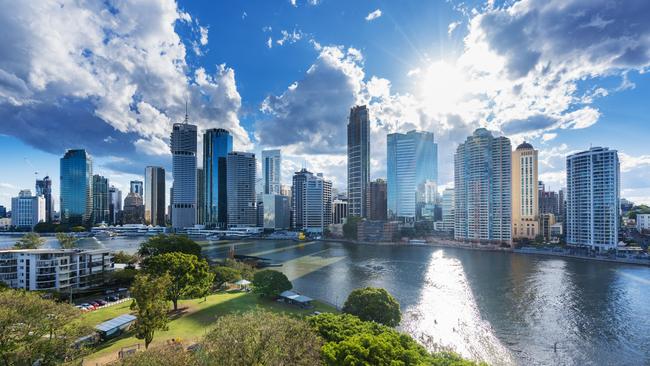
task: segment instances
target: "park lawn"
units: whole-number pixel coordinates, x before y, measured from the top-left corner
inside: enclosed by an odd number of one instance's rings
[[[244,312],[256,309],[263,309],[274,312],[300,317],[309,315],[315,311],[326,312],[337,312],[335,307],[315,301],[313,309],[302,309],[295,306],[261,298],[257,295],[251,293],[235,292],[228,293],[221,292],[207,297],[205,302],[203,298],[179,301],[179,307],[184,309],[183,314],[169,322],[167,331],[157,331],[151,346],[162,344],[172,339],[188,344],[198,341],[209,331],[218,317],[231,313]],[[116,359],[118,351],[123,347],[137,345],[144,346],[143,341],[134,337],[130,332],[120,337],[100,344],[94,353],[86,357],[84,364],[93,365],[97,363],[102,364]],[[84,315],[83,322],[91,326],[97,325],[103,321],[130,312],[129,306],[130,302],[122,304],[98,310]]]

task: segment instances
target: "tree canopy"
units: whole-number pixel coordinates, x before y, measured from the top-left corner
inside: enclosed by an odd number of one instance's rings
[[[361,220],[361,218],[354,216],[350,216],[346,218],[346,222],[343,226],[343,234],[346,239],[353,240],[357,240],[358,224]]]
[[[172,279],[168,274],[154,277],[143,274],[137,275],[130,290],[131,296],[134,300],[131,305],[131,309],[135,311],[137,318],[134,326],[136,337],[144,340],[146,349],[153,339],[156,330],[167,330],[167,324],[169,320],[167,314],[168,308],[166,298],[159,295],[166,291],[171,285]]]
[[[139,251],[140,256],[150,256],[159,255],[167,253],[177,252],[194,255],[201,258],[201,246],[186,236],[182,235],[164,235],[162,234],[151,237],[141,244]]]
[[[68,234],[60,232],[56,233],[56,237],[60,244],[62,249],[71,249],[75,247],[78,240],[73,234]]]
[[[254,292],[267,297],[276,297],[284,291],[290,290],[293,286],[286,276],[282,273],[274,270],[262,270],[255,273],[252,283]]]
[[[79,317],[79,311],[71,305],[41,298],[41,294],[19,290],[2,290],[0,294],[0,358],[4,365],[31,365],[39,359],[41,365],[54,365],[81,351],[72,347],[78,337],[90,334],[91,330],[80,325]]]
[[[384,289],[379,288],[365,287],[367,288],[357,289],[350,293],[343,307],[343,312],[358,316],[361,320],[370,321],[374,321],[392,327],[397,326],[401,320],[400,306],[396,299]]]
[[[173,302],[174,310],[178,309],[178,300],[182,297],[194,297],[203,296],[206,292],[212,286],[214,275],[210,270],[208,263],[204,259],[200,259],[194,255],[177,252],[172,252],[148,257],[143,263],[145,272],[154,276],[161,276],[167,273],[171,276],[172,282],[166,289],[167,299]]]
[[[39,234],[34,232],[27,233],[15,243],[14,248],[17,249],[37,249],[41,247],[45,243],[45,239],[41,238]]]
[[[242,277],[240,271],[234,268],[222,266],[216,266],[211,269],[214,275],[214,287],[219,290],[225,283],[239,281]]]

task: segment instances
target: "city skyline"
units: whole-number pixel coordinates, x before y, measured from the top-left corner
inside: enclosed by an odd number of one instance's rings
[[[20,87],[0,93],[0,111],[6,118],[0,126],[0,148],[7,158],[9,175],[0,176],[0,205],[9,206],[11,198],[22,189],[33,188],[34,172],[52,177],[53,191],[60,191],[56,163],[66,149],[84,148],[94,157],[95,169],[126,194],[129,180],[141,179],[144,165],[162,166],[167,172],[167,186],[171,185],[171,160],[167,146],[172,123],[182,120],[187,99],[190,115],[201,133],[208,128],[226,128],[233,133],[235,149],[259,154],[264,149],[283,149],[282,183],[290,183],[292,174],[303,166],[324,173],[338,190],[346,186],[345,130],[349,108],[356,104],[367,104],[371,117],[371,180],[385,177],[385,134],[416,129],[434,132],[440,144],[440,191],[453,181],[452,157],[456,146],[477,127],[486,127],[495,133],[509,137],[516,146],[525,139],[539,149],[539,178],[555,191],[565,186],[564,156],[596,145],[618,149],[621,161],[621,196],[638,203],[650,203],[650,153],[638,137],[650,133],[647,104],[642,102],[650,91],[648,75],[649,56],[640,49],[637,58],[627,51],[630,40],[646,38],[648,28],[631,28],[635,14],[643,14],[648,5],[633,2],[615,14],[603,14],[597,3],[563,2],[578,18],[558,13],[540,1],[455,3],[351,4],[335,1],[268,4],[261,2],[231,5],[225,11],[213,3],[158,2],[135,9],[125,2],[111,11],[105,3],[34,9],[31,4],[14,4],[6,12],[30,20],[22,25],[0,16],[6,35],[22,38],[25,49],[36,49],[45,42],[53,64],[37,53],[13,55],[19,62],[6,63],[0,58],[0,66]],[[97,13],[116,24],[141,21],[140,11],[166,18],[163,22],[140,24],[159,42],[146,43],[137,29],[122,29],[123,38],[84,14]],[[107,34],[115,41],[110,45],[85,38],[68,42],[63,27],[67,15],[77,15],[88,33]],[[120,45],[153,51],[157,67],[136,55],[96,62],[95,55],[108,54]],[[494,34],[517,34],[525,16],[533,17],[524,39],[497,38]],[[51,34],[63,34],[59,41],[28,27],[42,23],[52,18]],[[118,71],[127,88],[112,84],[106,76]],[[578,29],[567,48],[562,29]],[[558,33],[536,32],[552,20]],[[139,65],[132,73],[119,66],[123,61]],[[273,21],[262,15],[272,12],[279,14]],[[170,47],[159,51],[153,44],[164,44]],[[283,133],[288,125],[294,126],[291,133]],[[366,21],[368,13],[381,15]],[[381,47],[372,40],[382,36]],[[596,50],[609,50],[592,58]],[[59,198],[53,197],[57,212]],[[605,47],[609,40],[617,46]],[[26,113],[13,113],[21,107]],[[74,128],[83,122],[85,129]]]

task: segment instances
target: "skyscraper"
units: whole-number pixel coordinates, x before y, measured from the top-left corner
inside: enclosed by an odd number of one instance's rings
[[[197,146],[197,126],[188,123],[187,114],[184,123],[175,123],[172,130],[171,137],[172,169],[173,183],[172,220],[172,227],[175,229],[180,229],[192,226],[196,224],[196,209],[197,195],[196,188],[197,162],[196,158]]]
[[[226,228],[227,222],[227,168],[226,166],[228,153],[232,152],[233,146],[233,138],[228,130],[218,128],[206,130],[203,136],[203,158],[205,202],[205,218],[204,223],[209,227]]]
[[[387,184],[385,180],[381,179],[379,179],[370,182],[369,189],[369,203],[370,209],[368,215],[371,220],[380,220],[384,221],[387,220]]]
[[[73,225],[81,225],[88,224],[91,218],[93,205],[92,198],[92,160],[89,154],[83,149],[78,149],[74,150],[68,150],[60,160],[60,200],[61,222]]]
[[[347,130],[347,164],[348,216],[366,217],[369,207],[367,202],[368,196],[368,189],[370,178],[370,169],[369,156],[370,152],[369,123],[369,114],[366,105],[351,107]]]
[[[42,180],[36,180],[35,188],[37,197],[39,195],[41,195],[44,197],[46,210],[45,219],[46,222],[52,222],[54,213],[53,211],[54,207],[53,205],[52,188],[52,182],[49,176],[45,176]]]
[[[455,196],[453,188],[447,188],[443,191],[442,198],[442,205],[441,203],[442,212],[443,230],[449,232],[454,232],[454,224],[455,202]]]
[[[155,226],[165,226],[165,195],[166,191],[165,184],[165,171],[163,167],[147,166],[145,169],[144,203],[145,209],[145,223]]]
[[[32,196],[31,191],[29,190],[21,190],[18,197],[13,197],[11,203],[12,201],[11,211],[12,209],[12,225],[13,225],[19,228],[27,228],[31,229],[40,222],[44,222],[46,218],[45,197],[41,195]]]
[[[278,149],[274,150],[262,150],[262,164],[263,186],[263,194],[275,194],[279,196],[281,188],[281,150]]]
[[[142,181],[137,180],[135,181],[130,181],[130,192],[136,193],[143,197],[144,193],[144,185]]]
[[[109,189],[109,220],[112,225],[116,225],[119,221],[120,213],[122,210],[122,191],[112,185]]]
[[[322,234],[327,226],[331,223],[332,215],[332,182],[324,179],[322,174],[315,175],[305,169],[294,174],[293,178],[292,195],[292,209],[293,213],[292,222],[293,229],[302,230],[311,233],[315,233]]]
[[[511,244],[511,144],[509,139],[505,137],[493,137],[489,131],[483,128],[479,128],[458,147],[454,157],[455,207],[454,213],[455,219],[454,237],[458,240],[469,240],[479,242],[494,242]]]
[[[125,224],[145,224],[144,211],[144,206],[142,197],[138,193],[134,192],[129,192],[124,201],[124,205],[122,213],[122,222]]]
[[[92,222],[95,224],[103,223],[108,223],[110,220],[109,197],[109,188],[108,179],[99,175],[93,175],[93,200]]]
[[[197,224],[205,225],[205,218],[206,220],[205,214],[206,210],[205,191],[205,170],[202,168],[197,168]]]
[[[257,202],[255,189],[256,173],[256,161],[255,154],[242,152],[230,152],[227,157],[227,199],[228,211],[227,219],[228,227],[253,227],[257,225]]]
[[[534,149],[531,144],[524,142],[517,147],[512,153],[511,181],[512,197],[512,237],[533,239],[540,234],[539,223],[538,182],[538,151]]]
[[[434,133],[419,131],[410,131],[405,134],[401,133],[395,133],[387,135],[387,204],[388,218],[392,220],[396,219],[407,222],[415,222],[416,214],[416,202],[418,186],[428,181],[437,182],[438,171],[437,166],[437,145],[434,141]]]
[[[566,160],[567,176],[567,195],[566,224],[567,232],[566,239],[568,245],[588,247],[592,250],[600,252],[615,248],[618,242],[620,187],[620,166],[617,151],[601,147],[592,147],[594,148],[567,156]]]

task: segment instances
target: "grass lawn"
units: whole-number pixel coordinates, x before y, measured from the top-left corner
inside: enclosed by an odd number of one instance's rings
[[[183,300],[179,301],[179,308],[184,308],[184,314],[168,323],[168,331],[156,332],[152,346],[163,343],[173,338],[188,343],[199,340],[208,331],[219,316],[237,312],[244,312],[255,309],[263,309],[279,313],[283,313],[293,316],[307,316],[315,311],[326,312],[337,312],[335,308],[329,305],[318,302],[314,303],[315,307],[311,309],[301,309],[297,307],[260,298],[257,294],[234,292],[230,293],[222,292],[207,297],[207,302],[202,299]],[[117,352],[123,347],[139,344],[144,348],[144,342],[127,333],[121,337],[102,343],[96,348],[96,352],[86,357],[84,364],[91,365],[100,364],[111,361],[117,358]],[[112,318],[130,312],[130,301],[84,314],[82,319],[84,323],[93,326]]]

